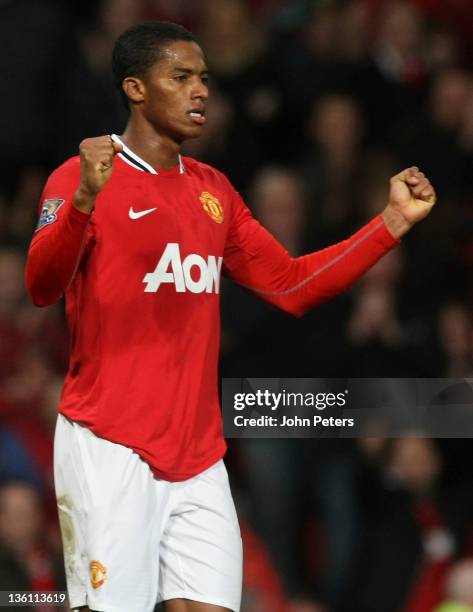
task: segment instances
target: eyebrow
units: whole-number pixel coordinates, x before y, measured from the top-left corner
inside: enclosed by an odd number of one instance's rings
[[[200,71],[197,71],[193,69],[185,67],[181,67],[177,66],[172,70],[179,72],[181,72],[187,74],[192,74],[196,73],[201,74],[208,74],[209,72],[208,68],[206,67]]]

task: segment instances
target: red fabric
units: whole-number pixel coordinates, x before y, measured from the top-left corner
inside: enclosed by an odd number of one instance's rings
[[[42,421],[37,417],[32,417],[27,420],[23,418],[13,418],[11,421],[15,429],[20,435],[26,446],[33,456],[35,461],[35,465],[38,467],[46,482],[52,485],[53,449],[53,440],[51,432],[46,429]]]
[[[24,334],[12,324],[12,320],[8,321],[0,321],[0,381],[14,373],[26,344]]]
[[[93,215],[82,214],[71,203],[79,182],[79,158],[72,158],[51,175],[41,199],[65,199],[57,214],[57,219],[34,233],[27,264],[27,285],[34,302],[40,306],[55,302],[64,292],[72,346],[68,371],[59,412],[86,425],[98,435],[131,448],[149,463],[158,477],[173,481],[188,479],[221,459],[225,451],[217,389],[217,365],[219,345],[219,267],[222,261],[225,272],[261,297],[297,316],[344,290],[397,243],[379,216],[342,244],[294,260],[253,217],[225,176],[212,168],[185,157],[185,172],[180,175],[178,167],[154,174],[133,168],[117,156],[112,178],[99,195]],[[130,218],[130,211],[151,211],[141,218]]]
[[[442,602],[444,581],[448,570],[450,567],[450,561],[426,563],[409,597],[407,604],[402,612],[431,612]]]
[[[288,608],[288,602],[285,596],[281,580],[273,564],[269,554],[263,544],[247,524],[241,524],[241,531],[243,543],[244,558],[243,563],[243,592],[247,591],[255,593],[260,599],[262,604],[262,609],[274,612],[286,612]]]
[[[439,509],[431,499],[421,499],[416,504],[414,509],[416,520],[423,534],[428,534],[429,531],[436,528],[442,528],[443,522]]]
[[[50,554],[44,549],[39,548],[30,552],[27,558],[27,568],[30,578],[30,585],[29,590],[34,592],[55,591],[59,590]],[[36,612],[55,612],[58,608],[46,602],[44,603],[36,603],[33,607]]]
[[[48,553],[44,550],[40,549],[35,549],[28,554],[27,559],[27,570],[30,577],[30,590],[35,591],[53,591],[57,590],[57,582],[54,573],[53,566]]]
[[[234,231],[229,233],[224,259],[225,269],[231,278],[265,300],[296,316],[301,316],[311,308],[337,295],[353,283],[389,250],[398,243],[388,232],[381,217],[378,216],[347,240],[317,252],[297,258],[291,258],[279,243],[263,228],[255,222],[246,206],[240,201],[237,209],[238,219]]]
[[[431,612],[442,601],[444,581],[452,560],[451,555],[447,553],[443,558],[433,559],[424,554],[414,586],[409,596],[403,612]],[[415,516],[424,541],[435,530],[446,530],[441,513],[434,501],[429,499],[423,499],[418,501],[414,509]]]

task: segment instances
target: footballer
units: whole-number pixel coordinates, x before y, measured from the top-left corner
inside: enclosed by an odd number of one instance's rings
[[[417,167],[410,167],[391,179],[389,200],[384,211],[342,243],[295,259],[256,220],[225,176],[216,169],[180,154],[182,142],[200,135],[206,120],[208,70],[203,53],[191,33],[175,23],[145,22],[129,29],[118,38],[113,53],[114,79],[129,108],[129,118],[124,134],[89,138],[80,143],[80,155],[66,161],[50,175],[41,198],[39,220],[28,254],[27,285],[34,304],[49,306],[65,295],[71,342],[69,367],[61,398],[55,438],[55,480],[71,608],[105,612],[152,612],[157,602],[165,602],[166,612],[215,612],[240,610],[242,571],[242,549],[240,531],[223,460],[225,449],[217,388],[220,278],[226,276],[296,317],[347,288],[400,241],[401,236],[430,212],[436,197],[430,182]]]

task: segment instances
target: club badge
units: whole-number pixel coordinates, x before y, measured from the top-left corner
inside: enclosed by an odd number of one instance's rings
[[[57,220],[57,212],[62,205],[64,204],[65,200],[63,199],[45,199],[42,205],[41,211],[36,229],[36,232],[47,225],[51,224]]]
[[[106,569],[102,564],[102,563],[97,560],[94,560],[90,562],[89,570],[90,568],[90,577],[91,583],[94,589],[96,589],[103,585],[108,576]]]
[[[202,204],[203,208],[213,221],[220,224],[223,223],[224,217],[223,209],[218,199],[214,196],[208,192],[202,192],[199,199]]]

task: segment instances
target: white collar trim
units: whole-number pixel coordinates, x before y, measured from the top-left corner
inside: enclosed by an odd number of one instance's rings
[[[112,133],[111,137],[114,142],[121,144],[124,152],[118,153],[119,157],[126,163],[136,169],[157,175],[159,172],[125,145],[121,139],[116,135]],[[180,154],[178,155],[179,171],[181,175],[185,172],[185,167]]]

